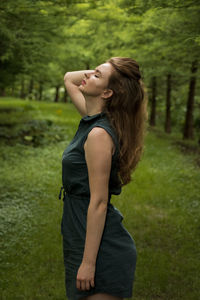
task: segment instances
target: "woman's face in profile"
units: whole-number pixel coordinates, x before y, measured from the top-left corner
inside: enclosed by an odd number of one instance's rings
[[[113,66],[109,63],[105,63],[96,67],[94,71],[92,72],[85,73],[85,76],[79,88],[82,93],[89,96],[100,96],[106,88],[107,88],[110,76],[113,70],[112,67]]]

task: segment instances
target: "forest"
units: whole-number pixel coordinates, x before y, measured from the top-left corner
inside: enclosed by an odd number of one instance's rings
[[[41,101],[69,101],[63,83],[64,74],[68,71],[87,69],[91,69],[113,56],[126,56],[134,58],[140,65],[149,97],[149,122],[151,126],[155,126],[157,122],[162,125],[165,132],[170,133],[174,127],[181,133],[184,139],[192,139],[196,138],[199,142],[200,121],[199,72],[198,64],[200,49],[200,22],[199,17],[200,9],[199,0],[189,0],[185,1],[175,0],[164,1],[160,0],[119,0],[99,1],[85,0],[81,1],[59,0],[47,1],[25,0],[0,1],[0,14],[1,21],[0,30],[0,95],[5,96],[12,96]]]

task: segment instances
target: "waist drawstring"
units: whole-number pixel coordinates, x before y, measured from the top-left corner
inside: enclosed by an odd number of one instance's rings
[[[59,193],[59,200],[61,200],[62,194],[63,191],[63,200],[62,198],[63,202],[66,194],[66,191],[65,191],[63,186],[62,186]]]

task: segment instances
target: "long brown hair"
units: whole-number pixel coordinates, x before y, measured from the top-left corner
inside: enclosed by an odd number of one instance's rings
[[[111,64],[113,68],[113,71],[109,79],[108,88],[113,91],[113,95],[105,101],[104,110],[116,132],[119,142],[119,177],[122,186],[125,185],[131,181],[131,173],[136,167],[142,155],[147,116],[147,94],[145,90],[144,84],[141,79],[141,75],[138,64],[134,59],[123,57],[112,57],[107,62]]]

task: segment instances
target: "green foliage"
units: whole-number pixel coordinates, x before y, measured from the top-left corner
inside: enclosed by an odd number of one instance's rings
[[[55,17],[57,11],[54,7],[52,10],[52,5],[47,5],[46,1],[38,1],[20,0],[16,1],[10,0],[12,1],[3,1],[0,5],[0,16],[1,20],[0,33],[1,46],[0,59],[0,66],[3,71],[0,78],[1,86],[9,86],[15,78],[15,75],[22,74],[28,74],[31,72],[33,76],[38,78],[38,74],[44,74],[45,65],[49,62],[54,52],[54,46],[51,41],[54,39],[54,43],[59,42],[58,26],[61,20]]]
[[[71,104],[42,103],[3,98],[0,102],[0,108],[10,112],[11,119],[9,124],[18,119],[23,124],[25,120],[36,127],[45,123],[32,123],[33,115],[35,120],[50,120],[57,126],[65,128],[65,140],[43,146],[34,147],[18,143],[14,146],[6,145],[0,147],[1,171],[0,175],[1,207],[1,237],[3,241],[0,252],[1,260],[1,292],[0,296],[2,300],[24,299],[28,300],[65,299],[64,272],[60,226],[62,211],[62,203],[58,200],[58,196],[61,184],[61,163],[62,153],[74,135],[81,117]],[[199,298],[199,253],[200,242],[198,229],[199,213],[199,187],[200,175],[199,168],[195,163],[196,155],[182,154],[175,144],[179,139],[175,134],[170,138],[160,130],[156,129],[147,132],[144,154],[136,170],[132,175],[132,182],[124,187],[121,195],[112,197],[111,201],[122,213],[124,217],[123,223],[135,240],[138,253],[138,257],[133,298],[137,300],[152,299],[161,299],[186,300]]]
[[[158,116],[164,124],[165,112],[166,86],[166,76],[170,73],[172,80],[172,124],[182,129],[184,123],[186,102],[188,93],[191,68],[192,61],[199,60],[200,44],[200,23],[199,18],[200,8],[199,1],[195,0],[180,1],[176,0],[165,1],[139,0],[79,1],[51,0],[47,1],[21,0],[16,1],[12,0],[0,2],[0,16],[1,20],[0,31],[0,93],[19,97],[24,86],[24,95],[37,100],[39,91],[42,86],[44,98],[52,101],[54,96],[49,91],[53,88],[63,86],[63,75],[68,71],[92,69],[112,56],[130,56],[139,62],[141,72],[150,98],[152,91],[152,76],[157,77],[157,103],[159,100]],[[197,79],[195,94],[195,119],[199,118],[198,108],[200,101],[199,68],[196,75]],[[33,90],[29,92],[32,81],[33,83]]]
[[[20,143],[20,144],[31,145],[35,147],[42,146],[60,141],[66,139],[66,134],[65,129],[62,125],[58,125],[54,124],[52,120],[46,119],[42,120],[40,119],[36,119],[36,115],[41,118],[41,111],[32,105],[30,104],[26,104],[22,107],[17,107],[13,108],[9,107],[0,108],[0,115],[1,119],[0,123],[1,131],[0,135],[1,139],[0,144],[5,146],[5,144],[14,146]],[[58,115],[62,114],[62,110],[57,110],[54,112]]]

